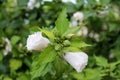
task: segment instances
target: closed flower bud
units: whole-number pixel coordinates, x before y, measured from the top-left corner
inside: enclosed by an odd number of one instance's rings
[[[65,53],[64,57],[67,62],[78,72],[80,72],[84,69],[87,64],[88,60],[88,58],[87,54],[86,54],[83,52],[68,52],[66,53]]]
[[[66,40],[63,42],[64,46],[70,46],[70,44],[71,44],[69,40]]]
[[[37,32],[31,35],[29,35],[29,37],[27,39],[27,45],[26,46],[28,50],[41,50],[48,46],[49,42],[49,40],[47,38],[43,37],[41,32]]]

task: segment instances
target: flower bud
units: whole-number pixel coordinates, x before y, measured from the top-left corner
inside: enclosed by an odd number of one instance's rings
[[[65,53],[64,57],[67,62],[78,72],[80,72],[84,69],[87,64],[88,60],[88,58],[87,54],[86,54],[83,52],[68,52],[66,53]]]
[[[71,44],[69,40],[66,40],[63,42],[64,46],[70,46],[70,44]]]
[[[31,35],[29,35],[29,37],[27,39],[27,45],[26,46],[28,50],[41,50],[48,46],[49,42],[50,43],[48,39],[44,37],[43,37],[41,32],[37,32]]]

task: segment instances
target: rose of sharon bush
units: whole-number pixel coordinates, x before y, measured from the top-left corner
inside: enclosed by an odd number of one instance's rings
[[[84,69],[87,64],[88,60],[88,58],[87,54],[86,54],[83,52],[68,52],[66,53],[65,53],[64,57],[67,62],[78,72],[80,72]]]
[[[29,36],[27,39],[27,45],[26,46],[28,50],[41,50],[48,46],[49,42],[50,43],[48,39],[44,37],[43,37],[41,32],[35,32],[34,34],[30,35]]]

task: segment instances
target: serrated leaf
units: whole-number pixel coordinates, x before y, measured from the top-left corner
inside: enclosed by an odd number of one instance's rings
[[[84,48],[82,47],[92,46],[82,41],[78,38],[74,38],[76,39],[72,39],[71,42],[71,46],[73,47]]]
[[[42,32],[48,37],[54,39],[55,38],[54,34],[50,31],[49,30],[41,29]]]
[[[44,70],[46,70],[48,63],[52,62],[55,58],[57,54],[55,51],[53,46],[47,46],[49,47],[45,48],[43,52],[34,58],[32,65],[32,72],[31,70],[32,79],[42,76],[44,73],[45,75]],[[46,71],[46,73],[47,73],[47,72]]]
[[[96,64],[99,66],[104,67],[108,66],[108,62],[106,58],[100,56],[100,57],[95,56]]]
[[[71,27],[73,28],[68,28],[68,30],[62,35],[67,35],[72,33],[73,34],[78,32],[80,28],[81,27]]]
[[[55,23],[57,30],[62,34],[64,34],[66,30],[67,32],[67,30],[69,26],[69,22],[67,18],[65,17],[67,17],[66,12],[66,8],[64,8],[57,19],[57,21]]]
[[[120,64],[120,61],[116,61],[118,62],[113,62],[109,64],[110,66],[110,70],[111,72],[116,69],[117,66],[116,65]]]

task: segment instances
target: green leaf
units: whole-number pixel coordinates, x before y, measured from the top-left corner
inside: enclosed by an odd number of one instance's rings
[[[108,66],[108,62],[106,58],[100,56],[100,57],[95,56],[96,64],[99,66],[104,67]]]
[[[42,32],[48,37],[52,39],[56,38],[55,37],[54,34],[50,31],[49,30],[41,29]]]
[[[22,61],[20,60],[15,59],[11,59],[10,62],[10,69],[13,71],[19,69],[22,65]]]
[[[32,35],[34,33],[40,31],[39,27],[37,26],[35,26],[29,29],[29,30]]]
[[[3,57],[3,55],[0,51],[0,61],[2,61]]]
[[[28,75],[21,73],[23,74],[18,75],[20,76],[15,79],[17,80],[30,80],[30,77]]]
[[[73,27],[71,28],[72,27],[68,28],[68,30],[62,35],[67,35],[72,33],[73,34],[77,33],[81,27]]]
[[[37,77],[43,76],[43,74],[45,74],[45,72],[44,71],[46,70],[48,63],[51,63],[55,58],[57,54],[56,51],[55,51],[53,46],[48,46],[47,48],[44,49],[44,51],[40,54],[34,58],[33,63],[32,63],[32,71],[31,71],[32,79],[37,78]],[[47,73],[47,72],[46,73]]]
[[[20,37],[15,35],[16,36],[12,36],[11,41],[11,42],[14,46],[20,39]]]
[[[73,38],[71,41],[71,47],[76,47],[81,48],[89,46],[92,46],[82,41],[78,38],[73,39],[75,38]]]
[[[17,2],[19,6],[23,6],[27,5],[28,1],[29,0],[17,0]]]
[[[6,77],[2,80],[14,80],[9,77]]]
[[[69,26],[69,22],[67,18],[65,17],[67,16],[66,13],[66,8],[64,8],[57,19],[57,21],[55,23],[57,30],[62,34],[64,34],[67,30]]]
[[[81,51],[79,48],[75,47],[65,47],[64,50],[64,52],[77,52]]]
[[[56,72],[56,76],[60,77],[60,75],[61,77],[67,68],[68,71],[68,66],[66,66],[66,64],[64,60],[61,60],[63,59],[59,57],[61,56],[57,56],[54,62],[53,61],[54,68]]]
[[[117,50],[116,48],[111,50],[112,54],[116,57],[117,60],[120,60],[120,52],[119,47]],[[117,45],[118,45],[118,44],[117,43]]]
[[[117,66],[116,65],[120,64],[120,61],[115,61],[117,62],[113,62],[109,64],[110,66],[110,70],[111,72],[115,70]]]
[[[85,71],[80,73],[72,72],[71,74],[75,79],[80,80],[101,80],[100,71],[99,69],[93,69],[87,68],[89,69],[85,69]]]

